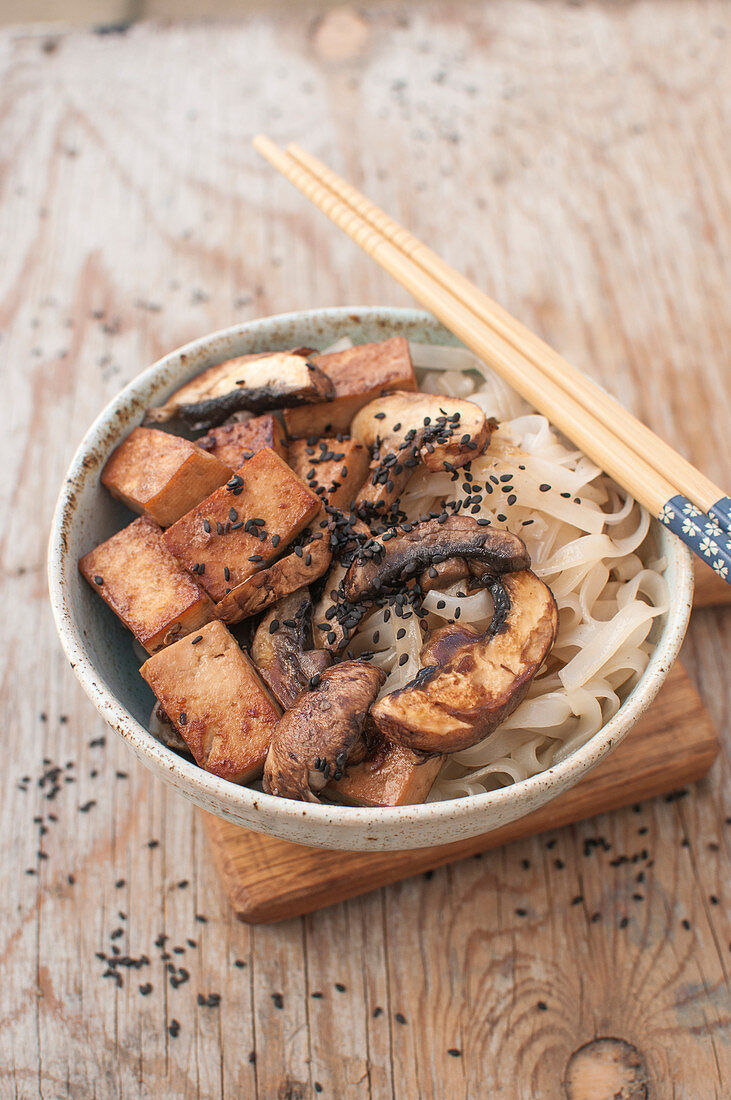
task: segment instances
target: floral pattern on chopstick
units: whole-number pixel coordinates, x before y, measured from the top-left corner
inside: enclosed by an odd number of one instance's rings
[[[717,575],[728,582],[731,570],[731,541],[715,518],[707,516],[690,501],[682,495],[677,495],[665,503],[661,510],[658,518],[679,537],[715,571]]]

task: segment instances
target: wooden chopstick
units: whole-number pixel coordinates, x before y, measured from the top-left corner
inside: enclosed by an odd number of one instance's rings
[[[515,389],[651,512],[668,526],[723,577],[731,583],[731,542],[724,535],[716,519],[710,519],[678,492],[674,485],[580,403],[574,394],[562,389],[526,356],[484,322],[449,286],[444,286],[324,184],[311,171],[282,150],[268,138],[261,135],[254,139],[254,147],[277,169],[467,345],[499,373]]]
[[[483,292],[317,158],[291,142],[285,151],[331,191],[447,289],[456,295],[479,317],[562,389],[578,400],[587,411],[622,439],[670,482],[700,510],[715,518],[721,527],[731,531],[731,499],[715,484],[613,398]]]

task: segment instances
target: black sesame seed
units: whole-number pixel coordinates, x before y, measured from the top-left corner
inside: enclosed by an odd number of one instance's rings
[[[446,1051],[449,1055],[456,1058],[461,1056],[461,1051],[457,1048],[450,1048]]]
[[[94,581],[97,586],[102,586],[104,583],[102,576],[96,575],[94,577]]]
[[[507,501],[508,505],[512,505],[516,503],[518,497],[514,494],[512,494],[507,497]]]
[[[407,1022],[405,1015],[400,1012],[394,1014],[395,1021],[404,1026]]]
[[[179,717],[179,724],[183,726],[187,724],[187,714],[184,712],[180,712]]]
[[[400,656],[398,664],[400,668],[408,662],[409,658],[408,654],[405,653]]]
[[[281,1010],[284,1006],[284,999],[282,993],[276,992],[271,994],[271,998],[274,1004],[275,1008]]]
[[[546,483],[542,483],[539,487],[539,491],[543,493],[550,491],[551,487],[550,485]]]
[[[547,1007],[548,1007],[546,1003],[542,1001],[538,1001],[536,1006],[539,1011],[547,1011]]]

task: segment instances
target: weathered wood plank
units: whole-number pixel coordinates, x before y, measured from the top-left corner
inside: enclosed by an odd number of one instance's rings
[[[0,349],[4,370],[2,515],[5,795],[0,802],[0,949],[4,994],[0,1018],[0,1091],[3,1096],[313,1096],[316,1080],[333,1092],[367,1068],[373,1098],[558,1095],[570,1053],[600,1033],[625,1038],[641,1051],[656,1095],[719,1097],[729,1092],[728,1009],[721,992],[730,936],[717,897],[723,881],[728,758],[687,798],[558,833],[555,850],[537,840],[407,883],[284,928],[248,931],[230,913],[191,808],[153,783],[110,733],[105,748],[88,745],[104,733],[59,651],[46,605],[44,563],[47,528],[58,484],[83,430],[119,387],[159,354],[207,330],[264,313],[342,302],[408,304],[408,297],[253,156],[247,138],[258,129],[312,148],[622,399],[719,483],[728,479],[729,416],[727,281],[731,187],[726,169],[729,11],[722,3],[645,0],[623,5],[461,1],[451,4],[390,4],[318,17],[309,9],[221,26],[136,26],[123,35],[2,31],[0,44]],[[683,658],[718,728],[729,729],[729,611],[695,612]],[[101,977],[112,943],[151,964],[125,971],[122,989]],[[48,802],[37,784],[46,757],[79,777]],[[347,990],[316,1009],[308,993],[337,980],[342,958]],[[186,952],[163,961],[153,943],[161,931]],[[607,835],[612,851],[582,856],[589,833]],[[174,990],[163,967],[174,960],[191,978]],[[613,856],[642,850],[649,860],[610,869]],[[645,870],[644,902],[632,902],[633,876]],[[197,993],[221,993],[221,1008],[197,1006]],[[36,857],[41,813],[47,861]]]

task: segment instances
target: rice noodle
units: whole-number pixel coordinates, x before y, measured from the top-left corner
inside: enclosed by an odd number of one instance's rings
[[[471,504],[463,511],[521,535],[530,552],[534,571],[551,587],[559,608],[558,641],[519,707],[492,735],[479,744],[447,757],[429,801],[453,798],[494,789],[520,781],[555,764],[592,737],[617,710],[645,667],[651,653],[654,621],[668,610],[668,587],[663,575],[665,567],[648,538],[649,515],[585,456],[562,439],[545,417],[532,411],[516,393],[466,349],[411,343],[412,356],[422,390],[468,398],[501,423],[486,453],[470,464],[473,482],[484,488],[480,505]],[[429,614],[423,621],[407,610],[404,619],[382,607],[370,615],[352,640],[352,653],[374,652],[374,661],[388,673],[382,695],[405,685],[417,674],[425,632],[458,618],[479,632],[489,624],[493,604],[486,590],[467,594],[465,584],[429,591],[423,602]],[[473,494],[463,475],[453,482],[449,474],[431,474],[422,468],[416,471],[401,498],[401,507],[411,519],[442,506],[441,501],[460,501]],[[511,505],[498,479],[510,473]]]

